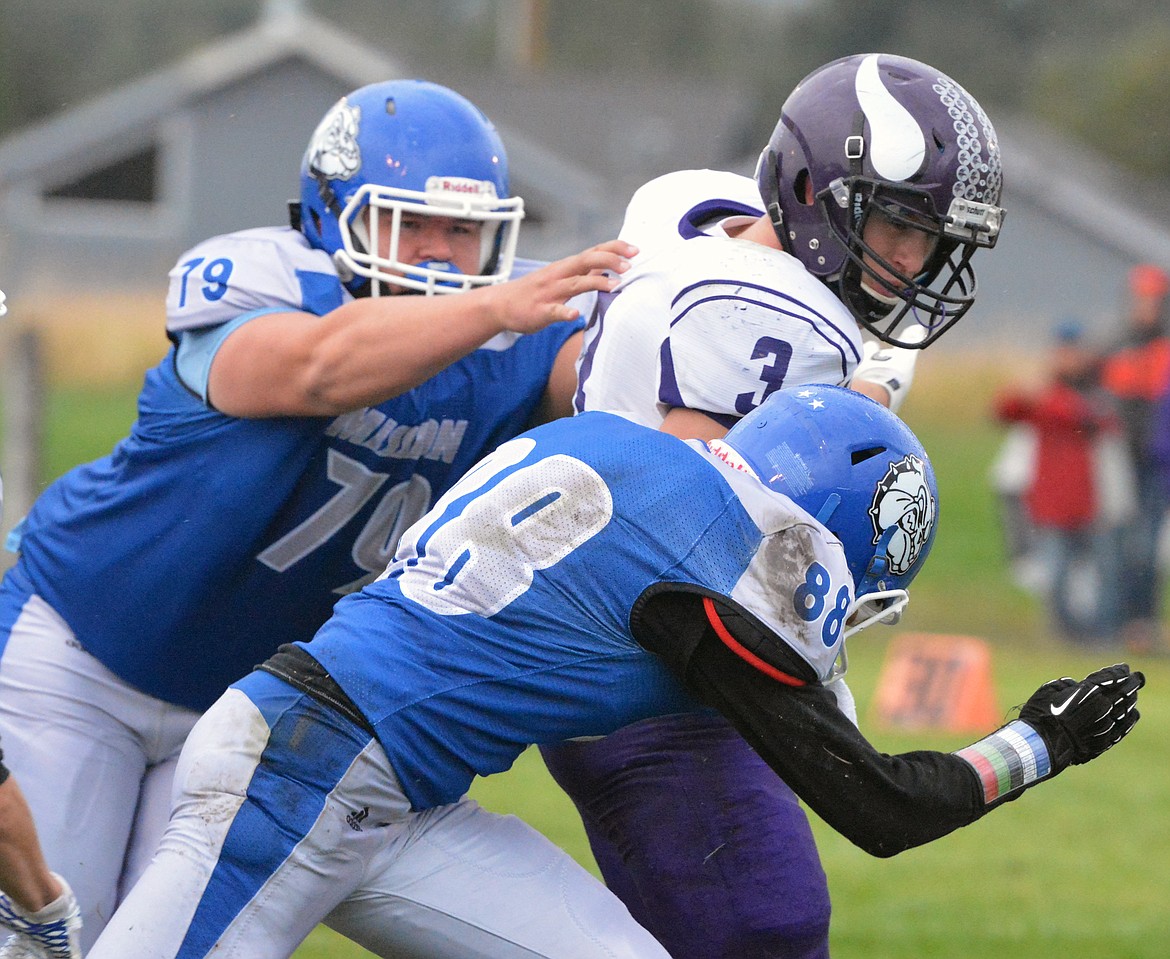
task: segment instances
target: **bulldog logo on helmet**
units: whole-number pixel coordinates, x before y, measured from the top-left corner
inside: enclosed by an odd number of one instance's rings
[[[873,543],[877,544],[883,537],[887,538],[887,552],[890,572],[896,575],[905,574],[913,567],[924,547],[930,542],[932,529],[936,520],[937,506],[928,483],[925,465],[919,457],[907,454],[902,460],[891,464],[886,474],[877,484],[873,500],[868,511],[874,530]]]
[[[344,97],[325,115],[311,138],[306,155],[307,164],[310,170],[329,179],[349,180],[361,169],[361,152],[357,140],[360,123],[360,108],[350,105]]]

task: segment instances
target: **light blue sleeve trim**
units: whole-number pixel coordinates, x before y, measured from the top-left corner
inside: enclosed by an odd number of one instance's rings
[[[14,554],[19,554],[21,542],[26,521],[26,518],[22,518],[12,529],[8,534],[4,545],[5,551]]]
[[[260,316],[289,311],[284,307],[253,311],[243,314],[229,322],[214,327],[181,331],[178,335],[175,364],[178,375],[182,382],[208,405],[208,383],[210,367],[219,348],[230,334],[244,324]]]

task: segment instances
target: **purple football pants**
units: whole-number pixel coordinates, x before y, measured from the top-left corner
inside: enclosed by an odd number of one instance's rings
[[[551,775],[573,800],[581,814],[594,856],[608,886],[676,959],[827,959],[830,904],[827,883],[806,814],[793,793],[720,715],[695,713],[654,718],[626,727],[604,738],[541,747]]]

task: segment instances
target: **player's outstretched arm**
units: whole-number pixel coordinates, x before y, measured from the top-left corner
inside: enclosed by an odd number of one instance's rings
[[[821,818],[855,844],[875,856],[886,857],[933,840],[969,823],[1071,765],[1088,762],[1121,740],[1138,720],[1137,695],[1145,677],[1122,663],[1096,672],[1078,682],[1066,678],[1043,685],[1022,707],[1018,719],[958,752],[916,751],[892,756],[878,752],[838,708],[831,689],[800,676],[796,654],[773,665],[797,681],[795,686],[780,682],[741,658],[711,630],[695,625],[703,622],[694,597],[684,597],[676,602],[659,598],[636,634],[645,646],[661,655],[697,697],[723,712],[759,754]],[[732,628],[749,632],[736,637],[741,647],[758,652],[772,648],[751,634],[752,623],[739,619]]]
[[[486,311],[493,333],[503,331],[530,333],[543,328],[553,322],[577,319],[578,311],[565,301],[589,291],[608,292],[616,286],[622,273],[629,269],[629,259],[638,253],[637,247],[620,240],[612,240],[546,265],[508,283],[483,288],[477,291],[488,304]]]
[[[412,389],[501,332],[531,333],[557,321],[576,319],[577,311],[565,302],[582,292],[612,290],[637,248],[616,239],[549,264],[513,281],[450,296],[389,296],[354,300],[322,317],[304,313],[280,313],[257,317],[231,333],[216,353],[209,376],[209,397],[217,409],[234,416],[327,416],[377,403]]]
[[[724,710],[761,755],[814,811],[854,843],[875,856],[886,857],[933,840],[971,822],[1073,764],[1090,761],[1125,736],[1137,720],[1136,695],[1145,678],[1121,664],[1062,689],[1071,699],[1055,701],[1045,686],[1021,709],[1021,718],[954,754],[923,750],[891,756],[877,752],[839,711],[825,687],[787,688],[775,683],[768,691],[753,677],[754,692],[743,703],[740,679],[729,683],[728,662],[708,644],[698,654],[699,684],[708,687],[713,704]],[[1067,711],[1052,715],[1050,707],[1068,701]],[[1110,685],[1101,685],[1101,673],[1109,673]]]

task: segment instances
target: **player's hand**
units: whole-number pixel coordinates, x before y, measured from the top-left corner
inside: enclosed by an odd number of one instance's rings
[[[1041,686],[1021,708],[1020,719],[1032,726],[1044,739],[1054,764],[1054,773],[1067,766],[1089,762],[1124,738],[1138,721],[1137,692],[1146,682],[1141,671],[1131,671],[1127,664],[1117,664],[1094,672],[1079,682],[1067,677],[1051,681]]]
[[[0,893],[0,925],[15,933],[0,948],[0,957],[43,957],[47,959],[81,959],[80,932],[82,925],[77,901],[71,889],[62,877],[54,873],[63,890],[59,897],[36,913],[27,913],[6,895]]]
[[[578,295],[589,291],[608,292],[620,283],[620,275],[630,268],[630,260],[639,250],[633,245],[621,240],[612,240],[549,264],[515,280],[485,289],[482,293],[491,297],[497,314],[500,329],[522,333],[535,332],[557,321],[577,319],[578,310],[565,302]]]
[[[895,347],[882,341],[868,337],[863,341],[862,358],[854,372],[852,383],[854,390],[862,383],[872,384],[883,388],[888,396],[886,404],[891,411],[897,412],[909,391],[913,379],[916,363],[921,350]],[[901,339],[907,342],[920,342],[927,334],[927,328],[915,325],[901,334]],[[872,390],[861,388],[860,392],[880,400],[880,396],[875,396]]]

